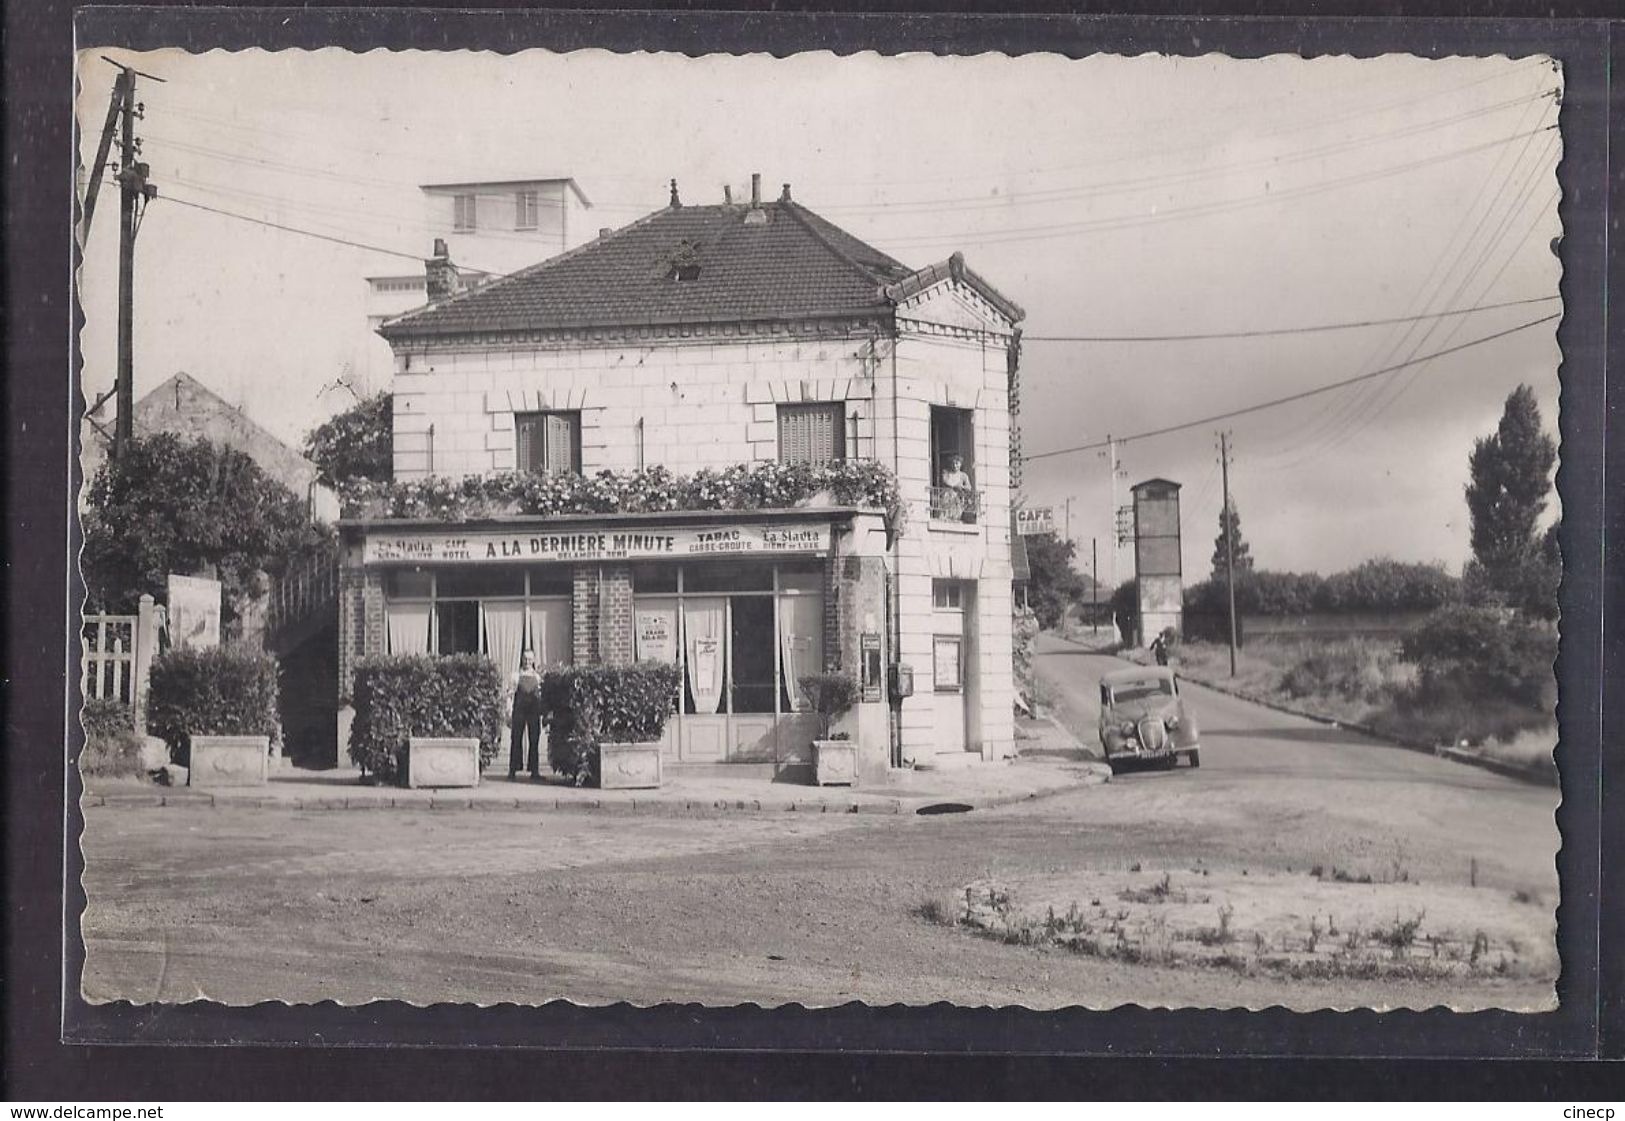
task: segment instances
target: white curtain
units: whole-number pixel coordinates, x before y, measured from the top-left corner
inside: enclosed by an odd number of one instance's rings
[[[573,663],[571,603],[566,600],[531,601],[529,612],[530,641],[540,667]]]
[[[689,689],[693,697],[697,714],[706,714],[718,712],[725,683],[725,637],[726,599],[722,597],[695,597],[684,601],[684,637],[687,656]]]
[[[487,652],[496,664],[505,684],[511,680],[518,671],[524,640],[524,602],[495,602],[482,602]]]
[[[387,607],[389,653],[398,655],[427,653],[429,648],[431,604],[424,602],[392,602]]]
[[[787,691],[795,711],[810,711],[810,703],[800,687],[799,680],[801,676],[820,672],[823,668],[822,597],[817,595],[780,596],[778,603],[781,657]]]

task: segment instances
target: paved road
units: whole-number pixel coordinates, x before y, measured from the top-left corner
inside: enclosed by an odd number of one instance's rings
[[[1516,891],[1556,904],[1554,793],[1191,689],[1205,731],[1200,771],[1147,772],[1041,801],[954,816],[882,818],[841,815],[726,816],[688,819],[539,813],[98,807],[86,811],[86,993],[91,999],[361,1001],[383,997],[422,1001],[736,1002],[830,1004],[850,1001],[1055,1006],[1208,1005],[1530,1007],[1550,995],[1548,978],[1283,980],[1218,970],[1162,968],[998,943],[917,916],[928,900],[952,909],[968,883],[1032,882],[1055,876],[1202,867],[1308,887],[1311,863],[1438,884],[1476,882],[1503,901]],[[1092,735],[1097,675],[1119,663],[1047,640],[1038,662],[1079,731]]]
[[[1472,860],[1504,886],[1556,895],[1555,856],[1560,838],[1553,818],[1559,799],[1556,789],[1511,779],[1294,716],[1187,683],[1184,693],[1202,731],[1201,770],[1121,775],[1100,799],[1115,813],[1141,812],[1144,821],[1210,820],[1235,827],[1211,838],[1220,851],[1242,857],[1274,851],[1307,854],[1316,861],[1372,863],[1386,853],[1419,874],[1452,879],[1469,874]],[[1061,721],[1090,746],[1097,747],[1098,677],[1125,664],[1047,634],[1040,637],[1037,670],[1058,697]]]

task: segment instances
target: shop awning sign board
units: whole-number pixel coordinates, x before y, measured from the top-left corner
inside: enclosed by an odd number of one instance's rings
[[[496,529],[398,533],[368,532],[363,547],[364,564],[516,563],[757,557],[787,554],[825,554],[831,547],[831,529],[827,523],[809,524],[752,524],[556,530]]]
[[[1054,507],[1036,507],[1019,509],[1016,514],[1018,535],[1025,536],[1055,533]]]

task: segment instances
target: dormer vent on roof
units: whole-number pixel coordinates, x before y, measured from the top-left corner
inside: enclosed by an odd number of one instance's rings
[[[698,245],[694,241],[684,240],[667,256],[666,279],[681,282],[695,281],[699,278],[701,267]]]

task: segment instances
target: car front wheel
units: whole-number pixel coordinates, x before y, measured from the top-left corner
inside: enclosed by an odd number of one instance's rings
[[[1191,750],[1187,756],[1190,768],[1200,768],[1200,757],[1199,750]]]

